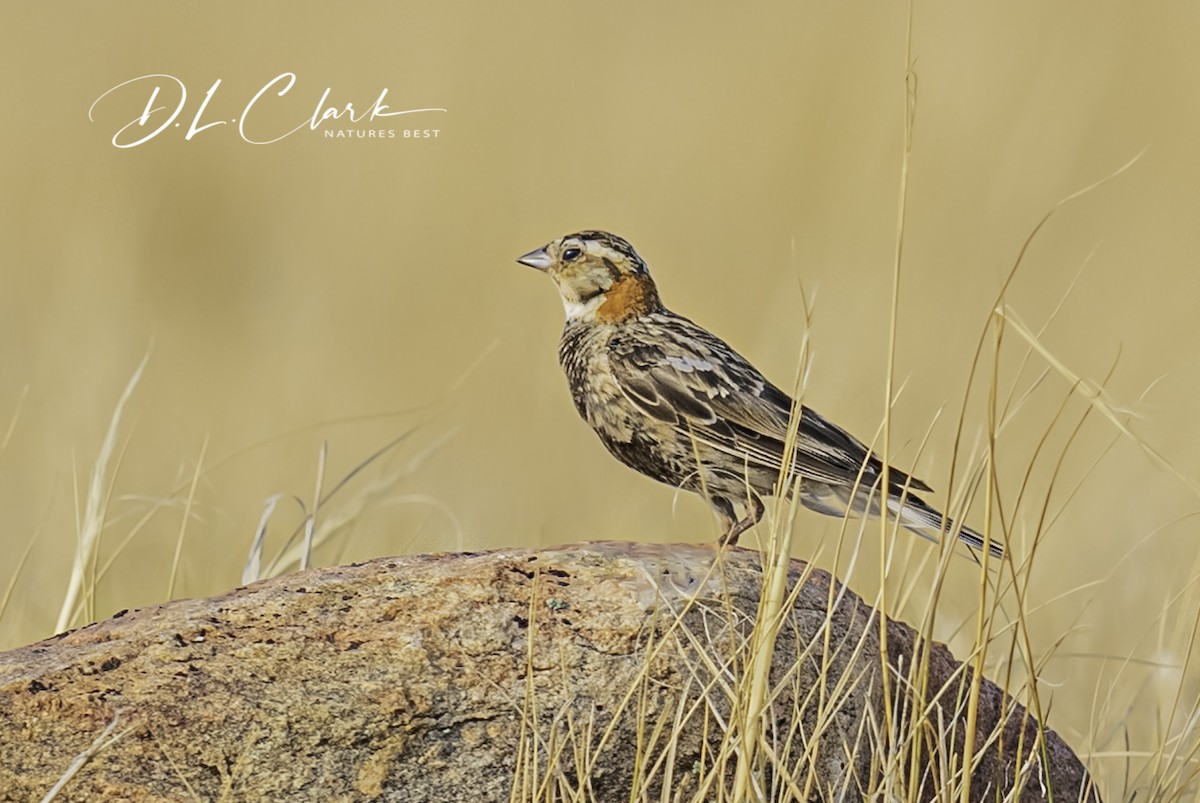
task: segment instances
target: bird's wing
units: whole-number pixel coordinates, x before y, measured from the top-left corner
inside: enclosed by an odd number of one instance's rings
[[[793,400],[761,375],[751,364],[720,339],[686,319],[671,313],[658,313],[620,331],[609,340],[609,359],[613,377],[628,400],[648,415],[673,425],[679,433],[731,455],[736,465],[745,462],[779,472],[783,459]],[[854,484],[864,463],[868,464],[860,483],[868,488],[873,483],[882,464],[860,441],[806,407],[802,412],[792,463],[793,470],[805,478],[842,485]],[[913,490],[930,490],[925,484],[893,469],[889,482],[896,490],[908,483]]]

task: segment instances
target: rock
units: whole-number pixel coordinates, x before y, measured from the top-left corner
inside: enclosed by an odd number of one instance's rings
[[[665,784],[672,800],[716,800],[733,779],[741,745],[729,735],[762,579],[757,551],[733,550],[717,561],[713,546],[603,543],[558,548],[390,558],[293,574],[204,599],[184,600],[130,612],[0,656],[0,800],[39,800],[115,719],[111,736],[63,787],[57,800],[487,801],[574,799],[605,801],[658,800]],[[878,622],[862,600],[837,585],[830,615],[830,576],[793,560],[792,583],[803,583],[776,646],[756,780],[765,799],[860,800],[885,783],[902,793],[916,743],[919,799],[962,781],[944,768],[961,766],[965,724],[962,706],[971,677],[940,644],[927,645],[930,724],[906,729],[919,738],[885,746]],[[1038,726],[1022,707],[985,679],[981,691],[971,800],[991,800],[1020,780],[1019,801],[1098,799],[1079,760],[1057,735],[1046,729],[1044,751],[1036,749]],[[895,621],[888,623],[888,656],[902,675],[913,664],[914,631]],[[911,721],[912,696],[893,674],[894,715]]]

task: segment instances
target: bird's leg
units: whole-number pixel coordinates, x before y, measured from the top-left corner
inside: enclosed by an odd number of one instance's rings
[[[747,511],[745,517],[734,522],[728,531],[719,540],[721,547],[736,547],[740,535],[759,521],[765,512],[765,505],[757,494],[751,493],[747,502]]]
[[[734,506],[728,498],[716,496],[708,496],[707,500],[718,518],[723,532],[727,534],[736,526],[738,520]],[[726,535],[722,535],[719,539],[722,544]]]

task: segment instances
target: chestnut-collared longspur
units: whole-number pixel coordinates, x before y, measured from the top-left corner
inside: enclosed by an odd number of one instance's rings
[[[577,409],[612,454],[623,463],[659,481],[704,495],[725,527],[721,542],[730,545],[765,512],[761,497],[771,495],[781,474],[793,401],[720,338],[664,307],[645,263],[626,240],[604,231],[582,231],[553,241],[518,258],[518,262],[547,273],[556,284],[567,315],[558,353]],[[878,514],[882,463],[866,446],[810,409],[802,408],[786,486],[799,477],[799,500],[819,513],[841,516],[848,512]],[[936,533],[955,530],[953,523],[911,492],[930,492],[930,486],[895,469],[889,469],[887,508],[907,528],[936,542]],[[973,548],[985,547],[985,538],[964,526],[957,536]],[[1004,554],[999,543],[986,544],[994,556]]]

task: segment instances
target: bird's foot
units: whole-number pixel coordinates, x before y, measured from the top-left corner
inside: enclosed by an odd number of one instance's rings
[[[731,548],[736,547],[741,534],[750,528],[760,520],[765,511],[765,506],[759,496],[755,495],[750,498],[745,517],[733,523],[729,530],[717,540],[721,548]]]

